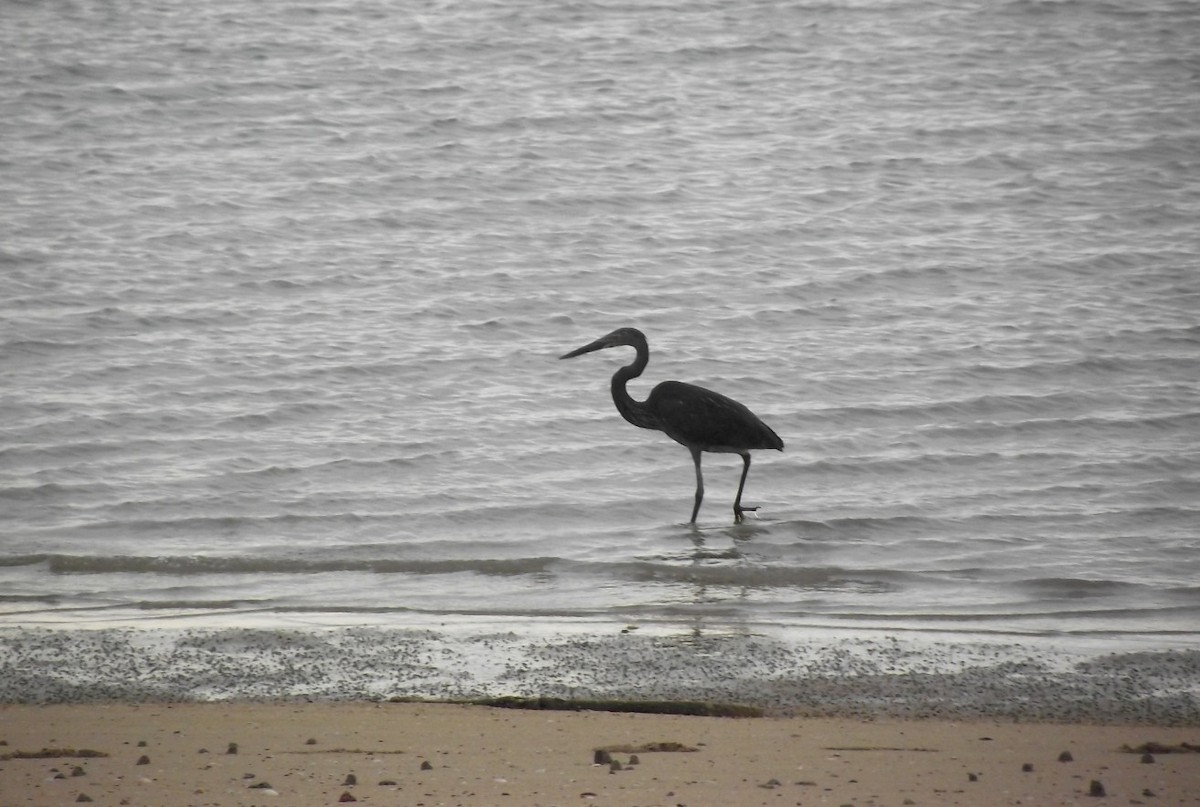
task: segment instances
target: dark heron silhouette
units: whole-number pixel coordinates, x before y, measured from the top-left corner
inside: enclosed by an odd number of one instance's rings
[[[750,449],[783,449],[783,440],[743,404],[711,390],[679,381],[664,381],[655,386],[645,402],[633,400],[626,389],[627,382],[643,373],[650,359],[646,337],[638,329],[626,327],[618,329],[595,341],[563,355],[559,359],[567,359],[598,350],[620,346],[630,346],[636,350],[635,362],[617,370],[611,381],[612,396],[617,409],[626,420],[638,427],[663,431],[670,437],[690,450],[695,465],[696,479],[695,501],[690,522],[694,524],[703,498],[704,488],[701,467],[701,452],[734,453],[742,456],[743,468],[733,508],[736,523],[742,521],[744,512],[757,510],[757,507],[741,507],[741,498],[751,462]]]

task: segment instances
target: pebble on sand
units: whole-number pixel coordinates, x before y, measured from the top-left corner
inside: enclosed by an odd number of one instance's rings
[[[346,791],[340,796],[339,801],[341,803],[356,802],[357,800],[352,794]]]
[[[1096,797],[1102,797],[1106,796],[1106,792],[1102,783],[1098,780],[1091,780],[1089,788],[1089,796]]]
[[[1062,763],[1069,762],[1073,761],[1073,756],[1070,751],[1065,750],[1060,753],[1058,757],[1058,761]]]

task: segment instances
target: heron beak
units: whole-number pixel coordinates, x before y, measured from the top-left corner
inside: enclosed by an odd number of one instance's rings
[[[559,357],[560,359],[567,359],[612,346],[607,336],[569,352]]]

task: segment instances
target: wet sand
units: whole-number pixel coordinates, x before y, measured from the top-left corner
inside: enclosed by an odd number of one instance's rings
[[[433,703],[219,703],[203,704],[73,704],[0,706],[0,800],[6,805],[56,805],[91,802],[106,805],[326,805],[356,802],[392,805],[796,805],[1048,805],[1088,803],[1170,805],[1200,804],[1200,752],[1131,754],[1122,745],[1200,743],[1196,727],[1108,726],[991,721],[877,720],[814,718],[726,718],[587,712],[528,711]],[[606,748],[621,768],[596,763],[596,750]],[[46,748],[60,755],[25,757]],[[67,756],[91,751],[106,756]]]
[[[932,641],[921,638],[830,636],[784,640],[762,636],[608,634],[598,631],[537,633],[361,629],[306,631],[231,629],[209,630],[0,630],[0,703],[144,703],[246,701],[382,701],[400,698],[459,701],[508,696],[577,700],[694,701],[748,705],[774,716],[1018,721],[1090,724],[1200,725],[1200,648],[1155,652],[1099,646],[1086,653],[1070,652],[1061,640]]]

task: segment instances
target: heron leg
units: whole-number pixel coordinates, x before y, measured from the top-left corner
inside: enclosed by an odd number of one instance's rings
[[[749,451],[741,454],[744,465],[735,500],[733,507],[735,518],[735,523],[741,523],[743,520],[743,513],[749,511],[756,511],[758,507],[752,507],[742,508],[740,502],[750,466],[751,458]]]
[[[697,448],[690,448],[695,466],[696,478],[696,487],[693,512],[689,523],[695,523],[703,498],[704,491],[702,471],[701,470],[701,450]]]

